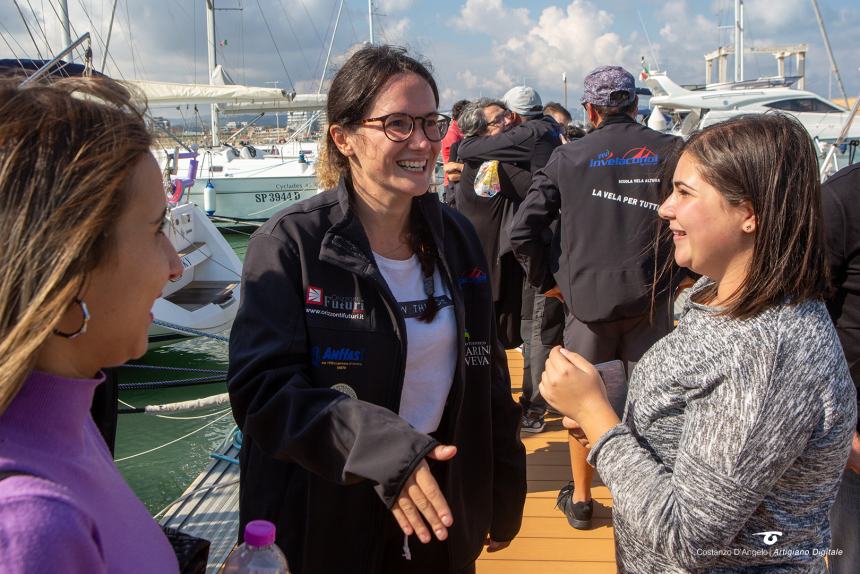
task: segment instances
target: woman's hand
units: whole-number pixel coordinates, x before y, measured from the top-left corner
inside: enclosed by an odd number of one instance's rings
[[[589,409],[596,403],[604,402],[608,404],[605,387],[597,369],[582,357],[557,345],[549,354],[541,380],[540,387],[541,394],[552,407],[564,415],[576,421],[580,421],[580,415],[584,409]]]
[[[440,541],[447,539],[447,528],[453,524],[453,519],[447,502],[430,470],[426,460],[422,460],[405,483],[395,504],[391,510],[402,530],[407,535],[416,534],[422,543],[430,543],[431,537],[427,524]],[[451,460],[456,454],[456,446],[438,445],[426,457],[440,461]]]

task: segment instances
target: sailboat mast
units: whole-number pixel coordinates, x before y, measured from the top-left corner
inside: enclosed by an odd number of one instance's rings
[[[743,34],[744,30],[743,15],[743,0],[735,0],[735,28],[734,32],[735,54],[735,82],[741,82],[744,78],[744,72],[743,65],[744,57]]]
[[[63,43],[66,47],[72,43],[70,32],[70,20],[67,0],[61,0],[60,3],[61,15],[63,30]],[[74,56],[72,56],[70,61],[74,61]]]
[[[207,30],[207,43],[209,74],[209,85],[214,85],[214,73],[217,63],[216,58],[215,41],[215,35],[214,0],[206,0]],[[218,134],[218,109],[216,104],[210,104],[212,144],[213,147],[221,146]]]
[[[845,102],[845,106],[849,108],[848,99],[839,70],[836,63],[830,43],[828,34],[825,28],[818,4],[816,0],[812,0],[812,4],[815,12],[820,30],[823,38],[830,62],[833,75],[835,75],[840,91]]]
[[[374,37],[373,14],[373,0],[368,0],[368,11],[369,33],[369,40],[370,44],[374,44]]]
[[[345,0],[341,0],[334,26],[331,39],[327,53],[318,90],[317,95],[321,94],[326,73],[330,60],[331,53],[338,28],[342,10]]]

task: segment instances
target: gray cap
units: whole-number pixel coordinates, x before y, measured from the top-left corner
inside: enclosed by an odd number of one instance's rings
[[[533,88],[526,86],[518,86],[509,90],[502,98],[508,109],[522,116],[535,116],[542,115],[543,108],[541,99],[539,95]]]
[[[621,107],[632,103],[636,96],[634,78],[630,73],[620,66],[601,66],[589,72],[584,81],[584,92],[580,103],[589,103],[600,106]]]

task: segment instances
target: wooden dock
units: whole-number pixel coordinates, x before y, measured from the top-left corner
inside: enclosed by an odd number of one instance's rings
[[[563,514],[555,508],[556,493],[571,479],[566,431],[561,426],[560,418],[549,416],[546,431],[536,435],[522,435],[527,452],[528,495],[525,506],[523,524],[519,535],[507,549],[493,554],[484,553],[478,560],[477,574],[519,574],[532,571],[556,574],[578,573],[607,574],[616,573],[610,496],[606,487],[598,483],[593,490],[595,501],[593,528],[587,531],[575,530],[569,526]],[[172,506],[162,519],[162,523],[211,541],[210,561],[206,574],[216,574],[234,546],[238,527],[238,466],[222,458],[216,460],[187,489],[186,498]],[[518,398],[522,377],[522,357],[518,351],[508,351],[508,358],[514,396]],[[238,450],[234,444],[226,443],[216,450],[226,458],[238,458]]]
[[[482,553],[477,566],[477,574],[509,574],[536,571],[557,574],[577,573],[608,574],[616,572],[613,531],[611,520],[611,498],[606,487],[596,481],[592,492],[595,499],[593,529],[586,531],[576,530],[569,526],[564,515],[554,507],[558,490],[571,479],[566,431],[561,426],[560,418],[549,416],[547,420],[547,430],[536,435],[522,434],[527,453],[527,465],[528,493],[524,511],[523,525],[518,536],[507,549],[493,554]],[[518,351],[508,351],[508,359],[514,396],[518,398],[522,377],[522,357]]]

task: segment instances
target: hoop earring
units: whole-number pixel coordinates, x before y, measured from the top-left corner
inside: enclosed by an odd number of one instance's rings
[[[75,331],[71,333],[63,332],[55,328],[53,330],[53,334],[67,339],[73,339],[87,332],[87,326],[90,319],[90,314],[87,306],[85,302],[78,298],[74,298],[74,302],[80,306],[82,314],[82,322],[80,327]]]

